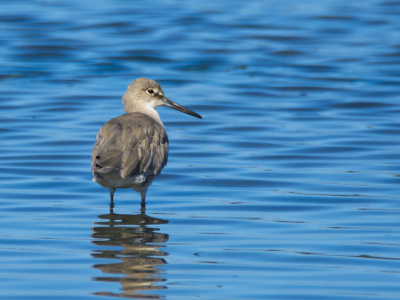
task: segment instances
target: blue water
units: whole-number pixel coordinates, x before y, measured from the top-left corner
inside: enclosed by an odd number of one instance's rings
[[[111,299],[118,297],[133,299],[400,299],[400,12],[400,0],[246,1],[159,1],[137,2],[116,0],[110,1],[16,1],[0,2],[0,299]],[[97,131],[106,121],[123,113],[121,98],[130,82],[139,76],[158,80],[168,97],[202,115],[202,120],[162,107],[159,112],[169,135],[170,152],[168,165],[148,190],[146,213],[140,213],[140,196],[129,190],[118,190],[115,195],[115,208],[109,208],[109,191],[91,181],[90,158]]]

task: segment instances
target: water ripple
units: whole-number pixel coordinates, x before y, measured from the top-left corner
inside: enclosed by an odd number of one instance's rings
[[[142,299],[367,299],[397,299],[399,294],[400,258],[399,254],[398,187],[400,182],[398,65],[400,55],[398,38],[400,1],[290,1],[204,2],[200,6],[154,0],[146,6],[120,1],[52,1],[30,2],[22,0],[0,3],[0,37],[2,70],[0,74],[1,196],[1,278],[6,283],[0,294],[5,299],[92,299],[96,297]],[[164,108],[158,109],[171,141],[168,166],[148,191],[147,211],[140,211],[139,196],[128,190],[117,190],[115,209],[109,208],[108,191],[91,182],[90,155],[97,131],[108,120],[123,113],[121,98],[129,83],[137,77],[149,77],[160,82],[167,96],[201,114],[205,119],[198,120]]]

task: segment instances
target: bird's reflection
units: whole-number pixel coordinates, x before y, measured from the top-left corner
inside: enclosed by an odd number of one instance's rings
[[[115,276],[98,276],[92,280],[107,282],[119,282],[122,286],[122,292],[117,294],[105,291],[95,293],[95,295],[108,296],[136,299],[160,299],[159,295],[139,292],[144,291],[164,289],[167,288],[158,282],[165,281],[158,266],[167,263],[164,259],[157,257],[169,255],[161,243],[168,241],[169,236],[167,234],[157,233],[159,229],[146,226],[156,224],[165,224],[169,221],[151,217],[145,214],[145,208],[142,208],[140,214],[133,215],[125,214],[114,214],[112,205],[110,207],[110,214],[97,216],[102,220],[95,223],[92,236],[94,244],[100,246],[108,248],[103,250],[97,249],[93,252],[92,256],[96,258],[116,259],[119,262],[93,265],[93,267],[100,270],[104,274],[112,274]],[[123,247],[123,249],[109,250],[109,248],[114,247]]]

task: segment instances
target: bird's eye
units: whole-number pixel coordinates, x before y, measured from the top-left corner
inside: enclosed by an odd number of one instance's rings
[[[149,89],[148,88],[147,93],[151,95],[154,94],[154,90],[153,89]]]

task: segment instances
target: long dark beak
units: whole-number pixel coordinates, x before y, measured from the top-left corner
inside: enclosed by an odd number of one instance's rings
[[[164,97],[164,99],[162,99],[163,103],[164,103],[163,106],[169,107],[184,113],[195,117],[201,119],[203,118],[198,114],[173,101],[169,99]]]

